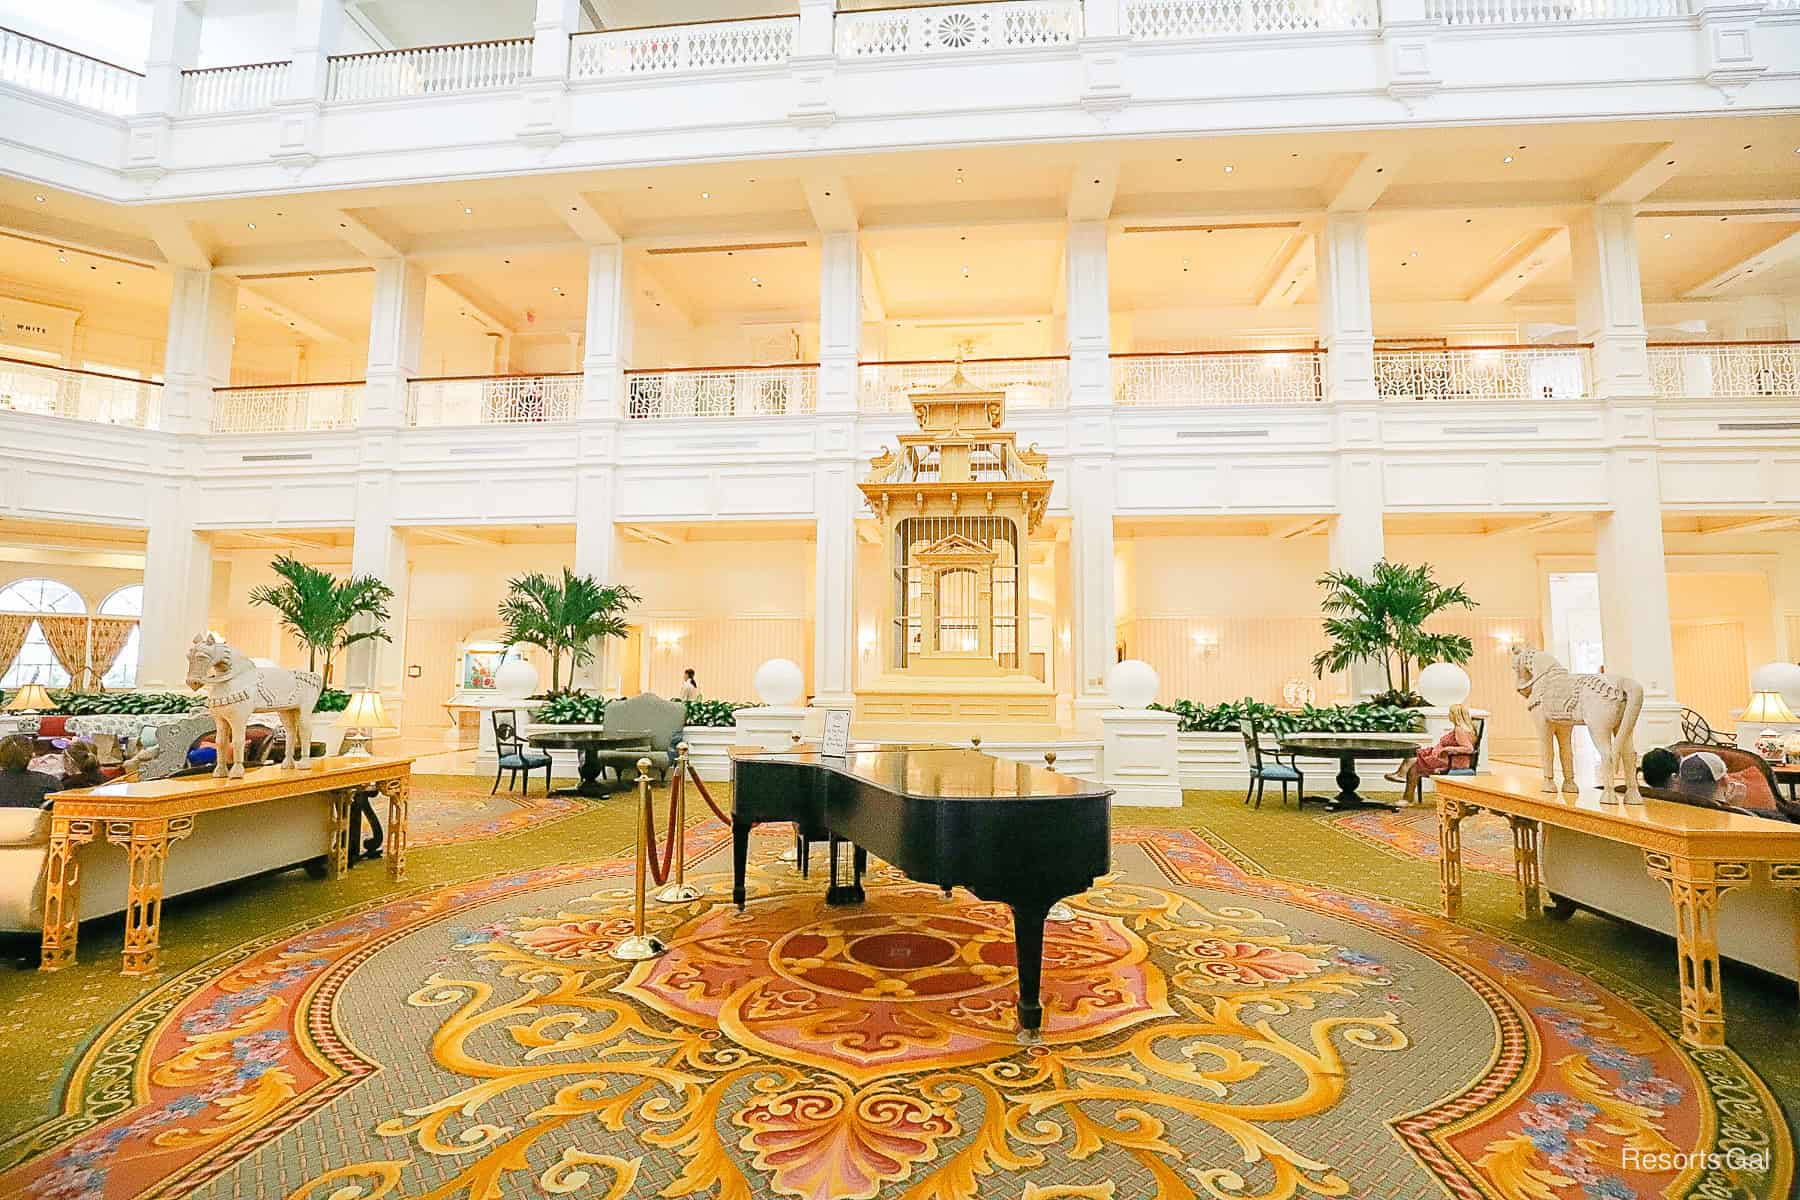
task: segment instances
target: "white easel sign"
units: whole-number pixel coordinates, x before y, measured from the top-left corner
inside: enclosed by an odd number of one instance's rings
[[[839,757],[846,757],[849,749],[851,712],[845,709],[833,709],[826,712],[824,726],[821,752],[822,756]]]

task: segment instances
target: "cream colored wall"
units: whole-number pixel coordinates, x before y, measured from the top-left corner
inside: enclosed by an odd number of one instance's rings
[[[47,551],[28,548],[0,546],[0,587],[23,579],[46,578],[65,584],[81,594],[88,613],[95,613],[106,598],[119,588],[143,582],[143,566],[110,565],[102,560],[127,557],[70,551]]]

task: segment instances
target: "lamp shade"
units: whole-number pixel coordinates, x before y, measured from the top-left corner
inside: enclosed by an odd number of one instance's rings
[[[1160,687],[1160,676],[1150,664],[1141,660],[1128,659],[1116,663],[1107,673],[1106,684],[1109,697],[1123,709],[1144,709],[1154,702]]]
[[[386,728],[389,722],[382,704],[380,693],[373,690],[362,690],[352,693],[348,705],[341,715],[337,723],[340,727],[364,730]]]
[[[1432,707],[1447,707],[1462,703],[1468,699],[1472,686],[1469,674],[1461,667],[1448,661],[1429,664],[1421,670],[1417,678],[1417,690]]]
[[[1740,718],[1747,723],[1797,723],[1800,719],[1788,705],[1780,692],[1771,690],[1754,692],[1748,705]]]
[[[777,658],[765,661],[758,669],[753,680],[753,690],[765,705],[773,707],[785,707],[793,705],[801,696],[804,689],[804,675],[799,665],[790,660]]]
[[[33,682],[24,685],[14,694],[5,706],[5,710],[23,712],[48,710],[54,708],[55,704],[42,684]]]

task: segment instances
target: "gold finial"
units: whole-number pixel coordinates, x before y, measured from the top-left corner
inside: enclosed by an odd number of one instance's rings
[[[790,737],[792,746],[798,747],[802,741],[802,735],[798,732],[791,732]]]
[[[981,737],[979,735],[971,736],[972,749],[979,751],[982,741]]]
[[[1057,757],[1056,752],[1053,749],[1045,751],[1044,757],[1046,768],[1051,771],[1055,771],[1055,764]]]

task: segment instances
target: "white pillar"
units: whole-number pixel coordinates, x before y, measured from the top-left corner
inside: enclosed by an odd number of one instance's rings
[[[366,640],[348,648],[333,673],[333,686],[349,690],[371,688],[381,692],[389,717],[398,724],[404,686],[404,650],[407,615],[408,569],[406,532],[393,524],[393,473],[389,455],[383,453],[365,458],[380,458],[382,469],[366,472],[357,479],[350,574],[354,576],[374,575],[395,591],[390,606],[390,619],[384,627],[392,641]]]
[[[155,485],[150,498],[144,573],[144,604],[140,630],[140,663],[137,688],[147,691],[186,691],[186,653],[194,637],[207,632],[211,599],[212,565],[210,538],[194,530],[191,485],[169,482]]]
[[[1649,446],[1615,450],[1610,464],[1614,509],[1597,521],[1595,546],[1606,673],[1635,678],[1645,689],[1644,710],[1637,727],[1636,745],[1645,749],[1679,740],[1681,702],[1676,694],[1674,655],[1656,453]]]
[[[1115,707],[1098,713],[1103,739],[1102,760],[1103,782],[1115,791],[1112,803],[1119,806],[1180,807],[1183,803],[1180,782],[1178,715],[1173,712]]]
[[[1069,223],[1065,256],[1066,332],[1069,355],[1070,405],[1072,409],[1110,408],[1114,402],[1110,361],[1111,333],[1107,223],[1099,220]]]
[[[799,27],[793,54],[797,57],[832,57],[835,51],[835,16],[837,0],[798,0]]]
[[[1333,570],[1368,578],[1385,555],[1382,495],[1382,468],[1379,459],[1366,454],[1339,454],[1337,465],[1337,514],[1330,531],[1330,563]],[[1358,661],[1348,671],[1349,702],[1354,703],[1366,693],[1384,691],[1387,686],[1387,676],[1380,663]]]
[[[170,307],[165,349],[162,428],[174,432],[197,432],[210,427],[213,388],[229,386],[238,289],[237,279],[205,269],[176,268],[173,272]]]
[[[580,11],[579,0],[537,0],[533,30],[532,76],[538,79],[552,78],[556,79],[567,78],[570,36],[579,31]]]
[[[582,365],[584,375],[581,411],[582,419],[617,418],[624,414],[627,395],[625,372],[630,365],[633,331],[628,259],[622,243],[602,243],[589,247],[585,350]]]
[[[1070,542],[1070,574],[1073,596],[1071,689],[1076,727],[1089,732],[1097,728],[1099,714],[1116,707],[1106,693],[1106,676],[1116,660],[1116,612],[1113,517],[1116,489],[1114,463],[1109,454],[1076,457],[1071,464],[1069,480],[1072,516]]]
[[[821,238],[821,267],[819,303],[820,353],[818,409],[819,413],[852,414],[857,411],[862,328],[861,250],[858,232],[826,232]]]
[[[343,0],[296,0],[294,37],[283,100],[322,102],[326,95],[330,56],[337,52],[343,16]]]
[[[610,466],[584,466],[578,470],[576,496],[576,532],[573,569],[576,574],[590,576],[603,586],[614,583],[618,560],[615,515],[616,467]],[[619,675],[616,640],[603,638],[595,645],[595,658],[581,668],[572,669],[569,685],[593,694],[616,696],[636,692],[635,685],[628,690]]]
[[[1651,396],[1654,390],[1650,378],[1633,209],[1629,204],[1595,205],[1576,214],[1570,225],[1571,261],[1576,291],[1577,337],[1594,345],[1592,364],[1594,397],[1607,399]]]
[[[863,500],[856,489],[858,462],[852,457],[836,457],[818,462],[815,467],[815,506],[817,513],[815,558],[813,688],[815,708],[848,708],[853,706],[856,658],[856,544],[855,521]]]
[[[139,115],[172,115],[179,112],[182,71],[193,68],[198,59],[203,6],[200,0],[154,0],[144,74],[140,89],[138,111]]]
[[[1325,399],[1336,403],[1374,402],[1378,397],[1374,380],[1374,338],[1367,249],[1367,215],[1360,213],[1329,213],[1316,243],[1316,266],[1320,344],[1324,351]]]
[[[426,272],[413,262],[402,257],[375,261],[375,285],[370,317],[363,426],[373,428],[405,426],[408,420],[408,381],[419,372],[426,294]]]

